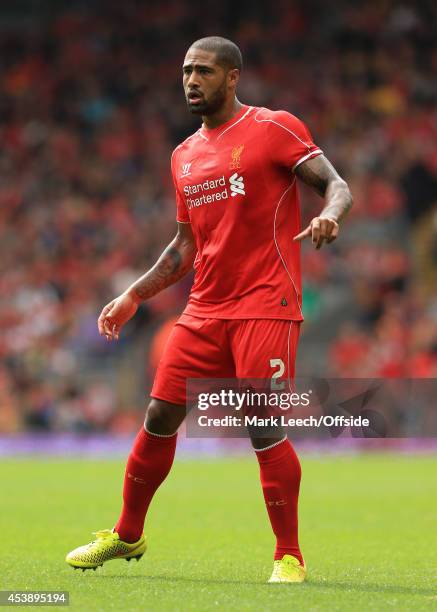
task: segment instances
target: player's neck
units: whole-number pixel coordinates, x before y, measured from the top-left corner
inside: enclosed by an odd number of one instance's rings
[[[202,116],[203,126],[208,129],[213,129],[221,125],[226,123],[230,120],[240,111],[243,106],[238,100],[237,98],[233,98],[229,103],[224,105],[218,112],[212,115]]]

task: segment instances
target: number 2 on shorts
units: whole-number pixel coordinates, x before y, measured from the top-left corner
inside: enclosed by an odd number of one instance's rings
[[[285,384],[284,381],[279,381],[285,370],[285,366],[283,361],[279,358],[270,359],[270,367],[275,368],[279,368],[271,375],[271,390],[279,390],[284,389]]]

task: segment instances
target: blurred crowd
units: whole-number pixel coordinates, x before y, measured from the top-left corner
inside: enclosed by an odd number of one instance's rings
[[[188,45],[197,38],[212,34],[225,35],[240,44],[245,62],[239,93],[241,102],[291,111],[306,121],[317,143],[350,184],[356,204],[337,243],[316,252],[309,246],[303,247],[304,309],[307,317],[302,338],[328,323],[334,334],[311,347],[324,355],[324,375],[343,377],[437,377],[437,299],[435,289],[437,262],[437,130],[436,93],[437,48],[433,30],[437,17],[434,3],[423,0],[400,2],[386,0],[352,3],[345,0],[330,5],[320,0],[234,3],[224,0],[203,10],[200,4],[182,0],[164,3],[136,2],[74,3],[58,0],[23,18],[0,10],[0,431],[136,431],[153,371],[171,322],[182,309],[190,287],[190,277],[150,301],[130,324],[118,346],[109,345],[97,334],[96,319],[102,307],[152,265],[175,231],[175,208],[169,163],[172,148],[198,127],[198,120],[187,113],[181,86],[181,64]],[[305,221],[319,211],[323,201],[303,188],[303,214]]]

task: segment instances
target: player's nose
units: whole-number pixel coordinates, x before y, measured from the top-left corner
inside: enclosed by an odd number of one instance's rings
[[[199,75],[194,71],[192,71],[186,83],[186,85],[189,92],[191,90],[199,87]]]

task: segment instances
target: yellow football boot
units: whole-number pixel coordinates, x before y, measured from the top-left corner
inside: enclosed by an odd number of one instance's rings
[[[128,543],[120,540],[119,535],[111,530],[102,530],[94,533],[96,539],[86,545],[78,547],[66,555],[66,562],[75,569],[81,569],[84,571],[87,569],[95,569],[107,561],[114,559],[125,559],[129,561],[133,558],[140,560],[147,548],[146,541],[144,533],[136,543]]]
[[[271,583],[300,583],[305,580],[307,571],[305,565],[301,566],[297,558],[287,554],[280,560],[275,560],[272,574],[268,582]]]

